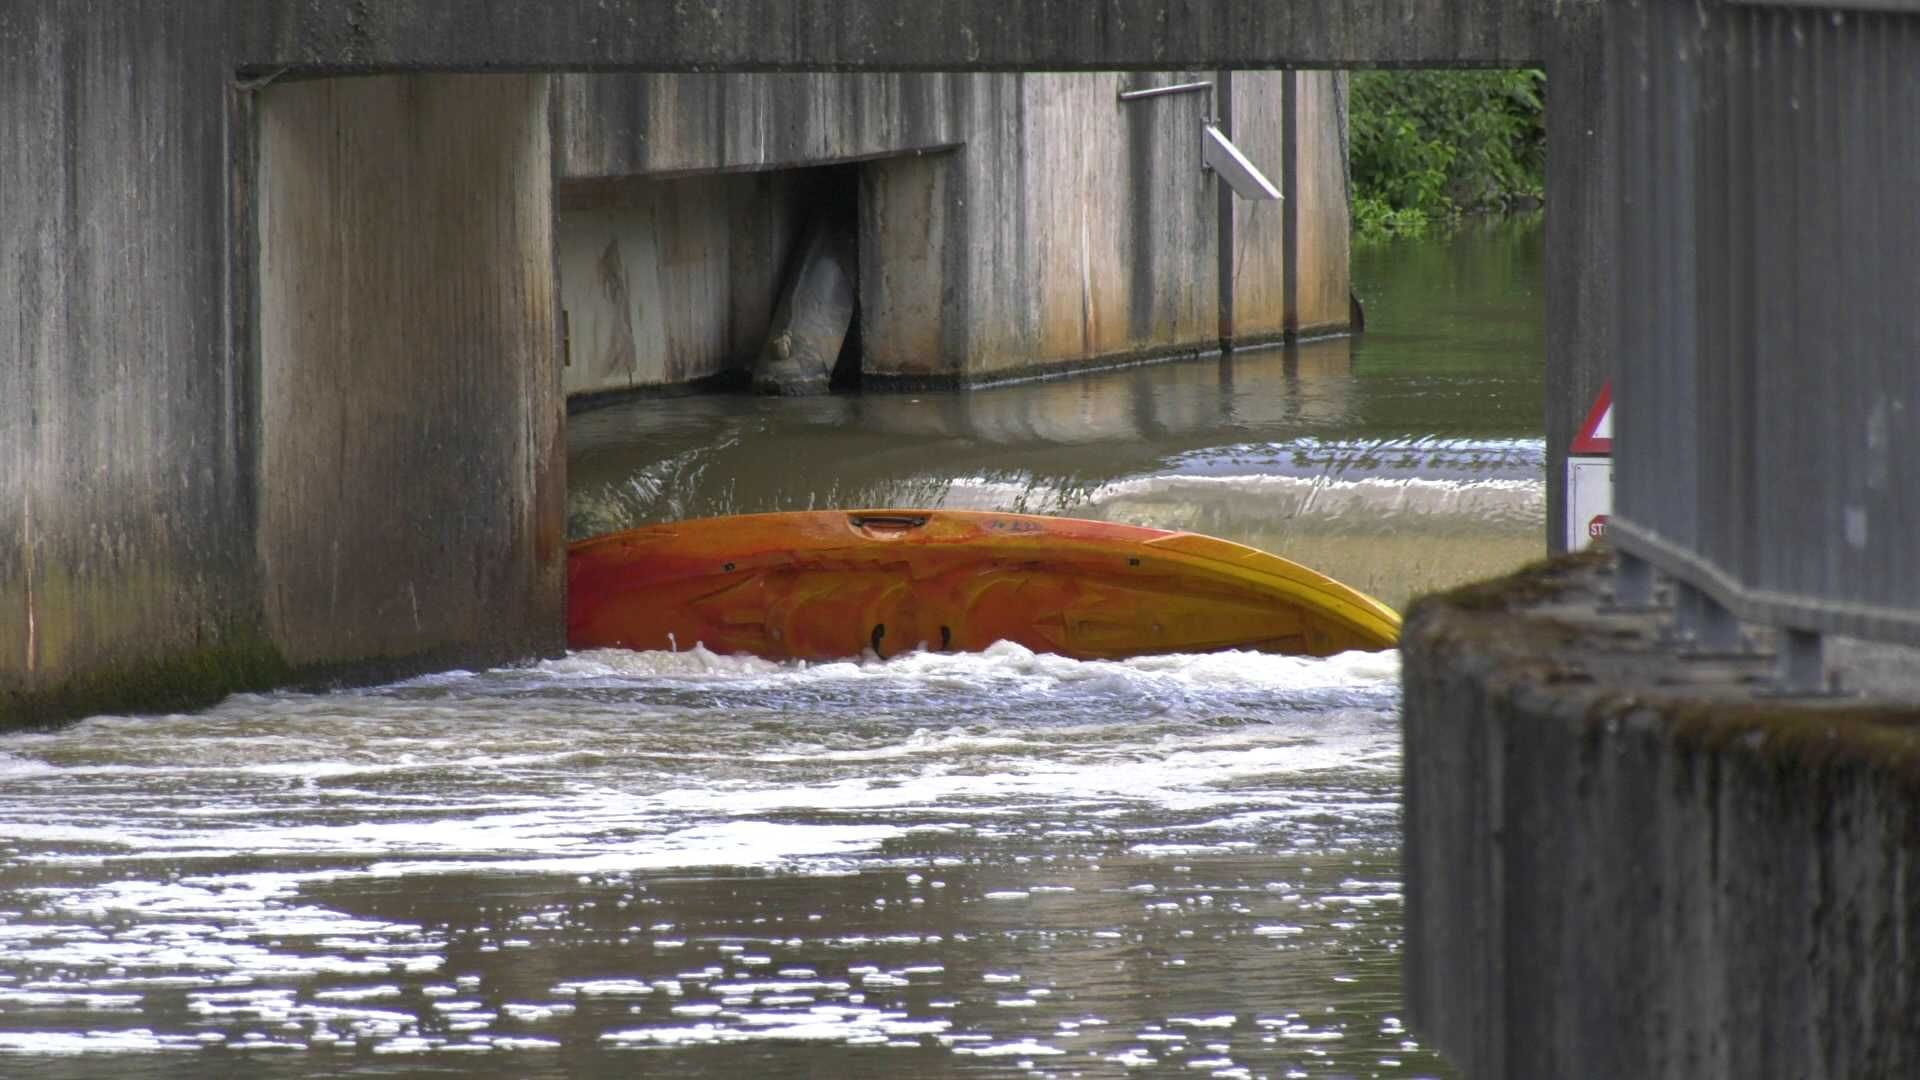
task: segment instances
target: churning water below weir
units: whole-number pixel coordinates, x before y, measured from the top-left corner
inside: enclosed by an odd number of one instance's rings
[[[1437,1076],[1448,1070],[1401,1025],[1398,660],[1392,652],[1315,660],[1233,653],[1082,664],[1002,645],[988,652],[786,666],[706,653],[580,653],[522,668],[439,675],[361,691],[238,696],[198,715],[95,719],[0,741],[0,1077],[634,1076]],[[1361,253],[1355,264],[1372,327],[1362,339],[974,392],[801,401],[701,398],[640,402],[574,417],[573,518],[582,532],[699,513],[880,502],[1023,508],[1197,529],[1269,547],[1400,603],[1411,593],[1508,568],[1542,551],[1537,227]]]

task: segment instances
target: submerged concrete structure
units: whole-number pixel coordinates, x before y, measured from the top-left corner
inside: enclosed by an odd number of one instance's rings
[[[809,215],[843,214],[858,232],[859,353],[865,385],[961,385],[1343,331],[1349,322],[1343,76],[1332,72],[569,76],[561,79],[561,286],[570,334],[565,385],[570,396],[669,385],[740,372],[765,343],[771,305]],[[1201,127],[1229,100],[1232,137],[1287,189],[1285,202],[1222,202],[1200,162]],[[1128,102],[1118,94],[1137,87],[1215,82],[1220,90]]]

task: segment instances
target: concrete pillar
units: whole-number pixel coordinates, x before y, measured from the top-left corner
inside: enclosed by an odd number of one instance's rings
[[[1565,551],[1567,447],[1603,385],[1612,375],[1615,350],[1613,319],[1617,305],[1616,240],[1620,211],[1621,172],[1617,156],[1616,108],[1603,32],[1608,4],[1564,5],[1548,34],[1546,229],[1546,363],[1547,539],[1550,552]]]
[[[563,646],[564,476],[548,78],[541,76],[414,76],[301,81],[273,85],[259,98],[260,551],[267,632],[296,667],[413,670],[436,663],[485,664]]]
[[[1292,84],[1297,90],[1289,107],[1296,139],[1294,187],[1284,192],[1286,212],[1294,218],[1297,248],[1291,261],[1296,272],[1289,290],[1293,300],[1288,322],[1297,336],[1313,337],[1347,330],[1350,319],[1350,253],[1351,229],[1345,132],[1347,74],[1340,72],[1295,72]]]
[[[1234,343],[1252,345],[1341,332],[1349,326],[1350,262],[1350,215],[1344,137],[1347,76],[1344,72],[1306,72],[1236,72],[1232,137],[1236,144],[1283,189],[1283,202],[1256,202],[1235,198],[1233,235]]]
[[[970,266],[964,244],[951,239],[966,234],[968,208],[955,192],[960,183],[957,153],[880,160],[863,167],[859,213],[860,302],[866,380],[876,385],[951,382],[957,375],[947,357],[965,354],[964,320],[954,311],[965,292]],[[944,301],[948,292],[957,298],[952,306]]]
[[[10,0],[0,6],[0,488],[0,727],[101,711],[193,707],[235,689],[264,686],[285,672],[258,634],[253,590],[251,376],[229,339],[249,308],[249,283],[233,276],[227,252],[241,243],[230,228],[229,206],[243,195],[230,182],[229,108],[243,111],[244,96],[229,90],[230,70],[205,56],[208,43],[222,40],[228,15],[222,5],[73,4],[58,0]]]
[[[1229,196],[1232,225],[1231,283],[1234,313],[1231,343],[1249,346],[1281,341],[1286,337],[1289,293],[1286,282],[1288,219],[1297,196],[1284,174],[1287,100],[1284,89],[1289,73],[1263,71],[1233,73],[1234,93],[1231,138],[1283,191],[1283,201],[1252,202]]]

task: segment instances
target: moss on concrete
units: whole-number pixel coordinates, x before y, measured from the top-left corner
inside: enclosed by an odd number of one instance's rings
[[[0,689],[0,730],[51,727],[87,716],[111,713],[157,713],[203,708],[235,692],[266,690],[290,682],[296,673],[277,650],[262,638],[244,637],[228,644],[188,650],[161,658],[107,667],[73,677],[56,686],[43,689]]]
[[[1610,624],[1598,608],[1607,595],[1602,571],[1612,564],[1609,552],[1591,551],[1538,562],[1506,577],[1420,598],[1409,609],[1402,645],[1459,660],[1474,652],[1491,663],[1488,689],[1508,695],[1525,688],[1562,699],[1553,715],[1576,715],[1593,728],[1630,724],[1678,749],[1736,757],[1811,772],[1865,768],[1896,776],[1900,785],[1920,793],[1920,703],[1857,697],[1769,696],[1763,683],[1704,684],[1686,678],[1687,665],[1673,645],[1657,643],[1655,636]]]
[[[1920,707],[1865,703],[1816,706],[1784,699],[1779,704],[1670,700],[1653,703],[1676,745],[1718,753],[1738,753],[1811,771],[1864,767],[1900,776],[1904,785],[1920,793]]]
[[[1419,597],[1407,608],[1409,620],[1424,606],[1442,607],[1464,612],[1504,612],[1536,603],[1557,599],[1579,587],[1579,577],[1609,563],[1612,556],[1603,549],[1591,549],[1579,553],[1540,560],[1529,564],[1504,577],[1469,584],[1443,592]]]

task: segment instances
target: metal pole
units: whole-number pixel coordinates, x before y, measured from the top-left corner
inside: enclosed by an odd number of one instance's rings
[[[1123,91],[1118,94],[1119,100],[1126,102],[1169,95],[1205,91],[1211,93],[1215,84],[1210,81],[1197,81],[1158,87]]]
[[[1782,691],[1788,693],[1818,693],[1826,690],[1823,638],[1819,632],[1790,627],[1780,629],[1775,674],[1777,683]]]

